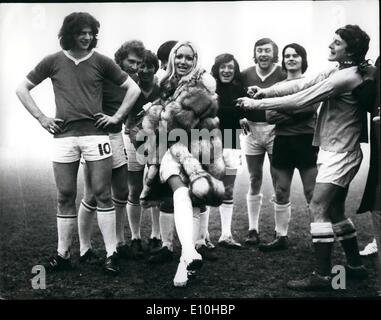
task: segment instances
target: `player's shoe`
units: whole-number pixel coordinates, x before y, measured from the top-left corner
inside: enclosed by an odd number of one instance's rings
[[[119,274],[120,270],[119,265],[119,260],[118,256],[116,252],[114,252],[113,255],[106,258],[105,261],[103,268],[103,271],[106,273],[114,276]]]
[[[218,260],[218,256],[215,254],[213,249],[209,249],[206,245],[201,245],[200,247],[196,249],[199,254],[201,255],[203,260],[210,261],[214,261]]]
[[[195,249],[193,255],[186,257],[181,256],[180,260],[184,260],[186,262],[187,266],[187,270],[191,271],[195,271],[199,270],[202,266],[203,263],[202,258],[202,257]]]
[[[129,260],[127,259],[132,259],[134,258],[134,254],[131,249],[128,245],[129,244],[124,244],[124,245],[117,247],[117,252],[118,256],[120,259],[124,259]]]
[[[172,261],[173,259],[173,251],[169,250],[167,246],[165,246],[163,247],[148,259],[148,262],[152,264],[160,264]]]
[[[248,235],[245,241],[245,244],[248,245],[256,245],[260,243],[259,232],[258,234],[257,230],[253,229],[254,230],[249,230]]]
[[[215,246],[210,240],[208,236],[205,240],[206,245],[208,249],[215,249]]]
[[[368,272],[365,268],[364,265],[362,265],[358,267],[353,267],[349,265],[346,265],[345,267],[346,275],[347,279],[356,280],[363,280],[368,278]]]
[[[364,257],[369,257],[374,256],[376,255],[378,251],[376,239],[373,239],[373,241],[365,246],[365,247],[361,252],[360,250],[360,255]]]
[[[154,238],[150,238],[148,241],[148,250],[150,254],[154,254],[154,253],[159,251],[161,249],[162,245],[162,241],[159,239],[155,237]]]
[[[70,258],[66,259],[58,255],[50,257],[49,257],[45,263],[44,264],[45,269],[49,272],[64,271],[73,269]]]
[[[260,244],[258,247],[259,250],[263,252],[267,252],[274,251],[284,250],[288,249],[288,237],[286,236],[276,236],[274,240],[269,243],[265,244]]]
[[[100,259],[95,253],[92,249],[88,249],[85,254],[79,257],[79,262],[80,264],[84,264],[95,265],[100,263]]]
[[[233,238],[231,235],[227,237],[222,237],[222,236],[219,238],[218,245],[225,248],[232,249],[241,249],[242,247],[242,245],[233,239]]]
[[[287,287],[292,290],[299,291],[328,291],[333,289],[332,287],[331,280],[331,276],[322,276],[318,274],[315,271],[311,274],[303,279],[289,281],[287,284]]]
[[[131,242],[130,248],[133,254],[134,258],[142,258],[144,255],[144,251],[142,245],[142,240],[140,239],[133,239]]]

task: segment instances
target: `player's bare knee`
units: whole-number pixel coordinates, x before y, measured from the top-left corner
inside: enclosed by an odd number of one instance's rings
[[[233,193],[234,187],[229,185],[227,186],[225,186],[225,191],[224,200],[233,200]]]
[[[62,189],[57,191],[57,201],[58,205],[64,206],[71,205],[75,203],[76,195],[76,190],[70,189]]]
[[[312,199],[310,204],[309,207],[309,208],[314,220],[314,222],[322,222],[329,221],[330,219],[328,215],[328,210],[327,205],[323,202]]]
[[[133,187],[132,189],[131,187],[128,193],[128,200],[133,203],[139,203],[139,200],[142,189],[140,188]]]
[[[313,193],[313,189],[309,189],[311,190],[305,190],[304,194],[306,199],[307,203],[310,203],[312,199]]]
[[[87,204],[93,207],[96,207],[97,203],[95,196],[92,194],[85,194],[83,198],[83,201]]]
[[[96,193],[94,193],[96,200],[97,204],[99,207],[106,206],[112,206],[112,203],[111,190],[107,190],[100,191]]]

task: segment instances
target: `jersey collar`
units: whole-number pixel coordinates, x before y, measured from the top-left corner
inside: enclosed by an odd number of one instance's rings
[[[91,50],[89,54],[84,57],[80,59],[77,59],[70,55],[68,51],[64,50],[63,51],[63,52],[66,56],[68,58],[74,62],[76,64],[74,65],[79,65],[79,63],[80,63],[87,60],[93,55],[94,51],[95,50]]]

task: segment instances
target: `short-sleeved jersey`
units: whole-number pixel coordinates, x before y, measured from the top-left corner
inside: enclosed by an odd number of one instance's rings
[[[128,75],[124,72],[109,58],[94,51],[82,59],[77,60],[69,55],[67,51],[61,51],[46,57],[27,75],[27,79],[36,86],[47,78],[51,79],[55,96],[56,110],[56,117],[65,120],[62,129],[62,133],[55,135],[55,137],[94,135],[106,134],[108,133],[94,127],[94,114],[102,112],[102,105],[103,85],[106,78],[119,87],[127,80]]]
[[[105,114],[110,116],[114,115],[121,105],[126,94],[126,89],[116,85],[109,80],[105,80],[103,87],[103,98],[102,107]],[[116,133],[122,131],[122,123],[118,124],[111,129],[109,127],[108,131]]]
[[[262,88],[266,88],[270,87],[278,82],[282,81],[286,79],[286,74],[282,70],[281,66],[276,66],[273,71],[262,80],[260,76],[258,75],[256,66],[253,66],[246,69],[241,73],[242,83],[244,87],[255,86]],[[253,122],[266,122],[266,117],[264,111],[256,110],[246,110],[245,113],[245,117],[249,120]]]
[[[280,135],[286,136],[308,134],[314,134],[316,122],[317,115],[317,111],[320,104],[321,103],[317,103],[312,105],[310,109],[297,110],[291,113],[294,118],[294,122],[291,124],[276,124],[275,129],[275,134],[279,136]],[[280,83],[290,81],[294,80],[287,80],[287,79]]]
[[[136,125],[136,116],[142,109],[142,108],[146,103],[151,102],[159,98],[160,94],[160,89],[156,82],[151,92],[148,96],[145,96],[143,92],[141,92],[133,107],[129,113],[126,120],[125,127],[126,133]]]

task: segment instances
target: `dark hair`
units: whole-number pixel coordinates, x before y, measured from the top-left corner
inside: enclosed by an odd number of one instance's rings
[[[157,56],[160,61],[168,61],[170,52],[173,47],[175,46],[178,41],[170,40],[169,40],[160,45],[160,46],[157,51]]]
[[[116,63],[120,66],[122,65],[122,61],[131,53],[133,53],[138,57],[143,59],[145,51],[146,50],[142,41],[138,40],[132,40],[126,42],[115,52],[114,57]]]
[[[279,59],[279,51],[278,47],[274,41],[269,38],[260,38],[254,45],[254,60],[256,64],[257,62],[257,60],[255,56],[256,48],[263,45],[271,43],[270,44],[272,45],[274,55],[272,63],[277,63]]]
[[[370,39],[367,33],[362,30],[358,25],[347,25],[343,27],[336,30],[335,33],[339,35],[347,44],[346,52],[348,53],[356,64],[359,64],[363,62],[368,51]]]
[[[236,83],[241,81],[241,74],[239,65],[237,61],[233,55],[228,53],[224,53],[219,55],[215,58],[215,61],[211,69],[211,73],[212,75],[216,80],[217,84],[221,82],[219,75],[219,68],[221,64],[226,63],[232,61],[234,62],[234,76],[232,82]]]
[[[282,68],[285,72],[286,70],[284,60],[284,55],[287,48],[293,48],[300,57],[301,55],[302,61],[302,67],[301,65],[302,73],[303,73],[307,70],[308,66],[307,57],[307,53],[304,47],[296,43],[292,43],[287,45],[283,48],[282,55]]]
[[[146,50],[144,54],[143,61],[143,63],[149,66],[153,66],[155,69],[155,74],[159,68],[159,62],[157,57],[156,54],[149,50]]]
[[[89,51],[97,46],[97,36],[99,31],[100,23],[93,16],[88,13],[84,12],[74,12],[65,17],[61,28],[59,32],[58,37],[60,42],[60,46],[65,50],[69,50],[73,48],[75,44],[74,40],[74,36],[80,33],[83,28],[87,27],[91,28],[94,37],[92,41],[89,46]]]

